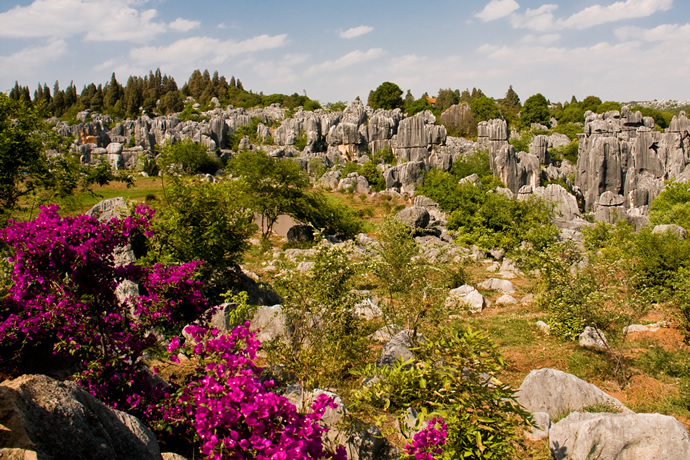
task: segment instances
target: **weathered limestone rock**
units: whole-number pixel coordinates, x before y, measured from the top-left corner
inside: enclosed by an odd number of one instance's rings
[[[597,329],[591,326],[587,326],[584,331],[580,334],[579,339],[579,345],[585,348],[600,350],[604,350],[608,349],[608,343],[603,331]]]
[[[109,408],[73,382],[60,382],[43,375],[25,375],[14,380],[4,382],[0,387],[0,435],[0,457],[5,458],[73,459],[160,459],[161,455],[156,439],[152,432],[136,418],[123,412]]]
[[[347,176],[339,181],[337,189],[340,190],[350,190],[355,193],[360,194],[367,194],[371,192],[369,184],[366,178],[362,176],[355,172],[347,174]]]
[[[384,347],[381,354],[376,363],[378,367],[387,366],[394,366],[396,362],[401,360],[406,361],[414,357],[416,355],[409,349],[416,346],[415,341],[412,336],[413,332],[414,331],[405,329],[394,336]],[[421,334],[418,334],[416,341],[421,340]]]
[[[251,321],[251,330],[260,330],[256,337],[261,343],[276,339],[285,339],[289,337],[290,332],[286,324],[286,320],[282,310],[282,305],[275,305],[271,307],[262,307],[257,310]]]
[[[545,368],[531,371],[524,380],[518,391],[517,401],[531,413],[546,412],[552,419],[560,417],[571,412],[596,405],[610,407],[612,411],[625,412],[631,412],[621,402],[605,393],[595,386],[572,375],[558,370]]]
[[[494,175],[500,179],[515,195],[523,185],[529,185],[533,188],[539,187],[540,177],[540,170],[539,159],[534,155],[522,152],[516,152],[513,146],[506,143],[494,154],[490,155],[492,171]]]
[[[525,432],[527,438],[533,441],[537,441],[549,438],[549,435],[552,424],[551,421],[551,417],[547,413],[543,412],[537,412],[532,415],[535,425],[530,430]]]
[[[395,215],[396,219],[406,225],[414,229],[417,228],[425,228],[429,225],[430,219],[429,213],[424,207],[412,206],[404,209]]]
[[[687,234],[686,230],[682,227],[678,225],[674,224],[670,224],[666,225],[656,225],[652,231],[653,234],[660,234],[671,233],[675,234],[678,238],[683,239],[687,239]]]
[[[409,193],[414,192],[415,186],[421,184],[423,180],[423,173],[425,170],[425,164],[421,161],[412,161],[406,163],[400,164],[390,168],[383,173],[386,183],[386,188],[399,188],[402,192]]]
[[[445,306],[449,308],[457,308],[465,305],[469,307],[470,312],[475,313],[481,312],[486,307],[487,303],[486,299],[473,287],[469,285],[464,285],[457,288],[450,290],[449,294],[445,301]]]
[[[613,460],[634,460],[638,459],[653,460],[678,460],[690,458],[690,438],[684,426],[675,418],[659,414],[637,414],[585,413],[575,412],[552,426],[549,435],[549,442],[552,455],[558,460],[586,460],[590,459]]]
[[[478,284],[478,286],[484,289],[502,292],[502,293],[506,294],[510,294],[516,292],[514,285],[510,281],[501,279],[494,278],[490,278]]]

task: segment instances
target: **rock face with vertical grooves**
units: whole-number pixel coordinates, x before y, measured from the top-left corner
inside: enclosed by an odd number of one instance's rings
[[[0,424],[6,429],[0,430],[0,455],[4,458],[28,458],[51,459],[95,459],[140,460],[160,459],[161,455],[155,436],[136,418],[123,412],[109,408],[73,382],[60,382],[43,375],[25,375],[14,380],[4,382],[0,387]]]

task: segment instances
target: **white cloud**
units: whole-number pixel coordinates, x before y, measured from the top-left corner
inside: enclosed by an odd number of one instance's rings
[[[562,35],[554,33],[555,34],[548,34],[538,35],[528,34],[522,37],[519,43],[530,44],[551,44],[560,40],[561,36]]]
[[[283,47],[287,42],[287,35],[283,34],[274,36],[262,35],[239,41],[230,40],[224,41],[208,37],[195,37],[179,40],[167,46],[156,47],[150,46],[135,48],[130,51],[130,57],[136,62],[154,67],[158,65],[164,65],[174,68],[181,68],[209,63],[217,65],[226,61],[229,57]]]
[[[142,2],[138,0],[35,0],[30,5],[18,6],[0,14],[0,37],[23,38],[48,37],[64,38],[75,35],[86,34],[86,39],[96,41],[145,41],[167,30],[166,24],[153,21],[157,13],[154,9],[142,10],[138,8]]]
[[[357,27],[351,28],[339,34],[341,38],[349,39],[358,37],[369,33],[373,31],[373,27],[364,25],[362,25]]]
[[[219,23],[216,27],[219,29],[226,29],[226,27],[225,23]]]
[[[364,52],[357,50],[350,52],[335,60],[325,61],[309,68],[305,73],[308,75],[323,71],[341,70],[348,67],[370,61],[384,55],[384,51],[380,48],[373,48]]]
[[[519,4],[514,0],[491,0],[484,8],[481,12],[478,13],[474,16],[486,22],[495,20],[509,15],[519,8]]]
[[[555,18],[554,13],[559,7],[555,4],[545,4],[535,9],[529,9],[523,14],[515,13],[511,15],[511,23],[514,28],[523,28],[541,32],[565,29],[581,30],[607,23],[630,19],[646,17],[660,11],[665,11],[671,8],[673,0],[628,0],[616,2],[606,6],[596,4],[583,9],[566,18]]]
[[[54,40],[44,46],[26,48],[8,56],[0,56],[0,75],[10,77],[14,80],[26,76],[50,63],[56,62],[66,54],[67,50],[67,46],[65,40]]]
[[[642,40],[648,42],[675,42],[677,43],[690,41],[690,24],[679,25],[677,24],[663,24],[650,29],[645,29],[638,27],[625,27],[617,28],[614,32],[616,36],[619,40]]]
[[[627,0],[616,2],[607,6],[595,5],[586,8],[559,22],[563,27],[577,29],[584,29],[601,24],[628,19],[647,17],[659,11],[665,11],[671,8],[673,0]]]
[[[187,32],[200,26],[200,21],[194,21],[181,18],[177,18],[177,19],[169,24],[169,27],[174,30],[182,32]]]
[[[553,12],[558,9],[558,5],[554,4],[545,4],[535,9],[527,9],[524,14],[518,14],[516,13],[511,16],[511,23],[514,28],[523,28],[542,32],[553,29],[555,20],[554,17]]]

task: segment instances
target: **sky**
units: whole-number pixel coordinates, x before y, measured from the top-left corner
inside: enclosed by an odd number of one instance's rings
[[[418,98],[425,92],[434,97],[440,88],[463,89],[479,88],[490,97],[502,98],[511,84],[522,100],[539,92],[552,102],[569,101],[573,95],[580,100],[589,95],[620,102],[661,99],[689,100],[690,96],[690,2],[685,0],[552,0],[548,3],[537,0],[426,0],[350,0],[346,1],[312,0],[3,0],[0,4],[0,91],[8,91],[16,81],[33,89],[45,82],[52,88],[56,79],[64,89],[72,80],[80,92],[85,83],[107,83],[114,71],[119,82],[125,83],[129,75],[145,75],[158,68],[182,85],[196,68],[240,79],[245,89],[265,93],[306,94],[322,103],[363,99],[382,82],[392,81]]]

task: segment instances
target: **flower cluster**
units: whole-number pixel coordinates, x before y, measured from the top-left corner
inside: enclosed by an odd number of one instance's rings
[[[178,399],[168,410],[166,418],[174,424],[186,426],[190,434],[196,433],[201,441],[203,454],[213,458],[241,459],[245,458],[266,459],[319,459],[323,458],[346,459],[344,449],[340,448],[336,454],[325,453],[321,438],[327,430],[318,424],[326,408],[334,405],[332,400],[325,395],[321,395],[314,403],[310,414],[299,414],[295,406],[286,398],[269,391],[273,385],[272,381],[261,382],[259,378],[261,370],[254,362],[259,343],[254,333],[249,331],[249,322],[243,326],[238,326],[230,334],[222,335],[217,331],[195,326],[185,327],[185,334],[189,337],[187,351],[200,360],[202,377],[194,379],[183,388]],[[180,345],[179,339],[173,339],[168,349],[174,362]]]
[[[417,460],[433,460],[435,455],[442,455],[443,449],[439,446],[443,446],[447,441],[448,430],[446,424],[443,419],[439,417],[435,417],[430,420],[427,426],[418,432],[413,438],[412,442],[406,445],[407,454]]]
[[[132,216],[104,223],[91,216],[60,217],[57,205],[42,207],[38,217],[33,221],[15,222],[0,231],[0,242],[6,244],[10,252],[13,283],[6,298],[0,300],[0,359],[5,360],[31,352],[32,347],[49,347],[63,359],[66,368],[78,371],[75,378],[93,394],[112,406],[145,417],[163,394],[153,383],[149,371],[139,362],[144,351],[154,346],[157,340],[149,331],[151,326],[179,322],[185,319],[185,311],[197,314],[206,305],[200,294],[200,284],[192,278],[199,262],[171,267],[156,266],[149,269],[130,265],[115,267],[113,252],[116,247],[127,244],[130,237],[139,232],[150,236],[149,223],[154,212],[146,207],[138,207]],[[116,294],[117,284],[126,279],[140,283],[145,295],[130,301],[135,307],[132,312],[129,303],[120,303]]]

